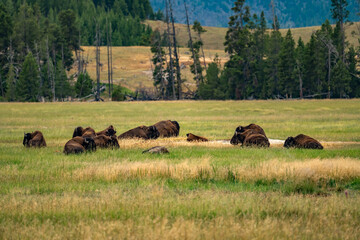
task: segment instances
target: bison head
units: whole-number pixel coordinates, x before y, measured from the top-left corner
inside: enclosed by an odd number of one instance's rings
[[[83,131],[84,129],[80,126],[76,128],[75,129],[73,133],[73,138],[78,136],[82,136],[83,135]]]
[[[85,137],[87,138],[84,138],[84,142],[83,144],[84,148],[88,151],[95,151],[96,149],[96,145],[94,139],[89,137]]]
[[[29,142],[31,139],[31,133],[24,133],[23,144],[25,146],[29,146]]]
[[[294,147],[296,144],[296,142],[294,138],[293,137],[289,137],[285,140],[284,147],[287,148]]]
[[[145,131],[148,138],[149,139],[157,139],[160,135],[160,134],[156,127],[155,126],[151,126],[147,128],[146,131]]]
[[[107,128],[106,133],[106,135],[109,136],[114,136],[116,133],[116,131],[112,125],[111,125]]]
[[[245,138],[245,135],[243,134],[244,130],[240,125],[239,127],[237,127],[233,136],[230,142],[233,145],[238,145],[239,143],[243,143]]]

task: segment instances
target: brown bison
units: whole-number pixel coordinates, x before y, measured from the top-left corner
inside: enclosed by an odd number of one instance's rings
[[[24,133],[23,145],[26,147],[47,147],[45,139],[43,135],[40,131],[36,131],[32,133]]]
[[[160,137],[175,137],[179,135],[180,127],[179,123],[177,121],[165,120],[166,121],[161,121],[154,124],[153,126],[155,126],[159,132],[160,133]]]
[[[118,138],[120,139],[137,138],[141,138],[146,140],[151,139],[156,139],[161,135],[155,126],[140,126],[121,134]]]
[[[67,154],[76,153],[74,154],[82,153],[86,151],[95,151],[96,149],[96,145],[94,139],[89,137],[81,137],[77,136],[73,138],[66,143],[64,149],[64,153]]]
[[[262,134],[258,133],[256,130],[252,129],[248,129],[242,132],[238,131],[239,129],[237,128],[234,135],[231,140],[230,143],[233,145],[237,145],[240,143],[244,146],[250,146],[269,147],[270,143],[267,137]]]
[[[73,134],[73,138],[77,136],[90,137],[94,137],[100,135],[112,136],[116,134],[116,132],[113,126],[111,124],[109,127],[104,130],[99,132],[95,132],[95,131],[93,128],[89,127],[85,128],[85,129],[80,126],[76,128],[75,129]]]
[[[118,148],[120,147],[116,136],[114,135],[110,137],[105,135],[99,135],[93,138],[95,143],[97,147],[102,148]]]
[[[240,133],[250,129],[254,131],[256,133],[264,135],[266,137],[265,131],[258,125],[254,124],[248,124],[250,125],[243,127],[245,126],[239,126],[236,128],[236,132],[240,132]]]
[[[323,146],[316,140],[315,139],[303,134],[300,134],[295,137],[288,137],[285,142],[284,145],[285,148],[289,148],[292,147],[297,148],[316,149],[323,149]]]
[[[191,142],[192,141],[199,141],[206,142],[210,141],[206,138],[192,134],[193,133],[188,133],[187,135],[186,133],[187,139],[187,141]]]

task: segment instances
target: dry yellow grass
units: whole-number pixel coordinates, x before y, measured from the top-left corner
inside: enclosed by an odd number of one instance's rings
[[[245,165],[231,168],[224,167],[216,168],[210,164],[209,157],[197,159],[192,158],[191,161],[197,163],[190,163],[186,160],[178,164],[169,164],[165,162],[124,162],[105,165],[102,163],[96,164],[92,163],[71,173],[71,178],[75,178],[77,181],[82,180],[88,181],[93,180],[102,180],[112,182],[116,180],[158,178],[179,180],[180,181],[200,179],[210,179],[223,181],[229,178],[229,170],[237,181],[254,182],[260,180],[272,181],[270,180],[282,181],[301,182],[308,181],[317,182],[321,180],[326,182],[331,179],[338,181],[348,181],[352,179],[360,177],[360,166],[358,160],[354,159],[339,158],[335,159],[313,159],[301,161],[287,162],[275,160],[268,161],[254,166],[249,166]]]
[[[152,55],[149,47],[141,47],[138,46],[134,47],[113,47],[113,73],[114,83],[130,89],[134,91],[138,88],[153,88],[152,71],[151,61]],[[182,71],[182,78],[186,80],[185,85],[192,89],[195,87],[195,82],[191,73],[189,65],[191,64],[190,58],[191,56],[189,50],[186,48],[180,48],[180,64],[186,66]],[[83,54],[88,63],[86,68],[92,79],[96,79],[95,47],[87,47],[85,46],[81,48],[84,50]],[[102,65],[100,69],[100,78],[102,82],[107,83],[108,79],[108,75],[107,52],[106,47],[100,47],[100,57]],[[227,59],[226,55],[223,50],[209,50],[205,50],[206,60],[208,63],[212,61],[216,54],[218,54],[223,64]],[[69,74],[75,73],[76,69],[72,69]]]

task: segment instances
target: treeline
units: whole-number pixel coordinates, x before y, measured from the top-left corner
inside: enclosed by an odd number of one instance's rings
[[[353,98],[360,97],[360,86],[358,62],[359,58],[359,49],[349,45],[345,37],[345,28],[349,14],[346,0],[332,0],[332,15],[337,24],[333,28],[327,19],[322,25],[321,29],[313,33],[309,42],[305,45],[301,38],[295,43],[290,29],[283,38],[279,30],[279,23],[275,14],[273,16],[271,30],[267,29],[268,24],[262,11],[260,16],[250,13],[250,8],[245,5],[245,0],[237,0],[233,9],[234,15],[230,17],[229,25],[224,44],[230,59],[222,67],[217,57],[208,66],[200,60],[204,57],[201,50],[202,44],[201,37],[202,29],[198,22],[194,23],[194,29],[198,34],[199,41],[195,42],[190,50],[193,52],[192,59],[191,71],[197,84],[197,91],[188,97],[199,99],[283,99],[306,98]],[[154,85],[159,89],[166,89],[165,94],[160,91],[160,98],[174,99],[171,95],[171,87],[169,77],[171,65],[167,63],[167,56],[160,46],[166,44],[167,37],[165,32],[160,44],[160,33],[155,30],[152,39],[152,50],[154,54],[153,62],[155,66],[154,77]]]
[[[86,71],[86,60],[82,55],[81,45],[95,45],[97,32],[99,35],[99,45],[107,45],[110,41],[112,46],[148,45],[152,29],[142,24],[141,21],[148,18],[161,17],[161,12],[154,14],[148,0],[104,0],[100,1],[84,0],[73,1],[67,0],[60,1],[36,0],[1,0],[0,5],[0,66],[0,100],[17,101],[37,101],[50,100],[54,101],[64,99],[70,96],[77,97],[83,97],[93,92],[93,83]],[[68,79],[65,71],[71,69],[75,63],[78,69],[77,75],[72,79]]]
[[[224,69],[220,72],[220,66],[216,61],[209,65],[205,81],[200,84],[198,91],[199,97],[203,99],[280,99],[314,97],[319,98],[347,98],[360,97],[360,88],[359,73],[357,67],[357,58],[360,50],[348,45],[345,36],[345,25],[349,13],[346,9],[347,3],[343,0],[332,0],[332,15],[337,23],[335,27],[330,26],[329,21],[325,21],[320,30],[313,33],[309,42],[305,45],[300,38],[296,45],[290,29],[283,38],[279,31],[279,25],[276,14],[273,18],[273,28],[268,34],[266,20],[263,12],[260,17],[250,12],[250,8],[245,5],[245,0],[237,0],[233,9],[235,15],[230,17],[229,28],[226,35],[225,44],[225,50],[230,56],[230,60],[225,63]]]

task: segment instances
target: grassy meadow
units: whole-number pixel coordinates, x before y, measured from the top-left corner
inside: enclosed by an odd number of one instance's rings
[[[71,103],[0,103],[0,239],[198,239],[358,239],[360,229],[360,100],[265,101],[214,101]],[[64,155],[62,151],[65,143],[71,138],[74,128],[78,126],[91,126],[99,131],[112,124],[119,133],[140,125],[149,125],[164,119],[178,120],[180,127],[180,137],[147,141],[139,140],[121,140],[119,150],[101,150],[81,155]],[[303,133],[318,139],[325,146],[324,150],[283,149],[280,143],[273,144],[269,149],[245,148],[230,145],[226,140],[231,138],[236,126],[256,123],[262,126],[269,138],[283,140],[287,137]],[[27,149],[22,146],[23,132],[42,131],[49,147],[41,149]],[[142,155],[143,150],[156,145],[166,146],[171,153],[166,155]],[[185,135],[189,132],[211,139],[209,143],[187,143]]]

